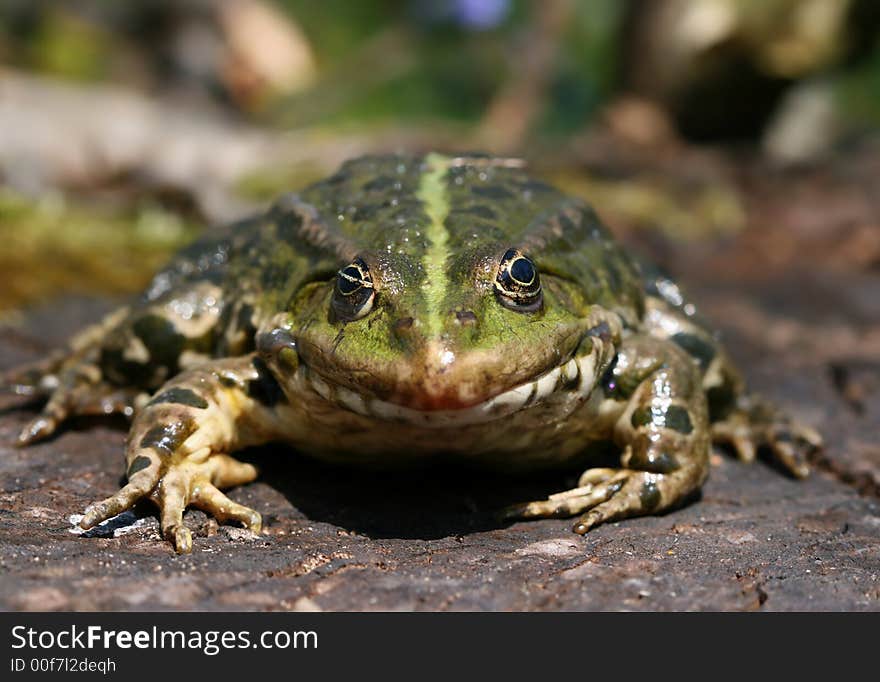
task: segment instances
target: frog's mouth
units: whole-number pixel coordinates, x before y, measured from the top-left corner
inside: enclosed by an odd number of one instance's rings
[[[591,352],[573,357],[536,378],[501,392],[473,405],[451,408],[420,409],[362,394],[350,388],[329,382],[317,372],[304,365],[300,368],[308,385],[325,400],[351,412],[367,417],[395,422],[402,422],[429,428],[442,428],[468,426],[506,418],[528,407],[535,407],[553,402],[574,407],[589,398],[596,384],[598,352],[595,346]]]

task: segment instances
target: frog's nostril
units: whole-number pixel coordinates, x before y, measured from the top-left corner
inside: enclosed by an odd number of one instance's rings
[[[467,310],[456,310],[455,312],[456,320],[458,323],[464,326],[476,324],[477,320],[477,316],[473,311]]]

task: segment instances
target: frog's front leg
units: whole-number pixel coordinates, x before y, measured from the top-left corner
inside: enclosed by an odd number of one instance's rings
[[[261,529],[261,517],[257,512],[230,500],[219,490],[252,481],[258,473],[252,465],[239,462],[227,454],[241,448],[271,440],[273,433],[272,395],[280,399],[280,389],[266,366],[254,355],[225,360],[180,374],[162,387],[135,419],[130,434],[126,453],[128,483],[114,495],[89,507],[80,523],[82,528],[88,529],[130,508],[142,499],[149,499],[159,507],[162,533],[173,542],[178,553],[189,553],[192,547],[191,533],[183,523],[183,512],[189,504],[202,509],[222,522],[236,521],[256,533]]]
[[[599,419],[610,420],[613,440],[621,450],[621,467],[590,469],[582,475],[577,488],[554,495],[547,500],[529,503],[509,510],[508,518],[564,517],[582,514],[572,529],[582,535],[600,523],[636,516],[657,513],[679,505],[700,488],[708,474],[710,435],[706,401],[697,369],[686,353],[672,343],[645,336],[633,336],[623,342],[604,386],[597,386],[595,390],[604,390],[607,396]]]

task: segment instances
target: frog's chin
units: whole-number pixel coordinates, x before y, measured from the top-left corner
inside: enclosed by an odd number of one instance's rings
[[[465,426],[484,423],[508,417],[525,408],[548,403],[556,399],[569,403],[588,399],[596,382],[596,355],[592,353],[573,358],[538,377],[471,406],[452,409],[419,409],[363,395],[343,386],[331,386],[315,372],[307,373],[307,381],[315,392],[344,409],[374,419],[408,423],[429,428],[443,428]]]

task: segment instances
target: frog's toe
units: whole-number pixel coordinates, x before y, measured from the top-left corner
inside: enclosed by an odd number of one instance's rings
[[[70,416],[70,406],[67,396],[67,392],[63,389],[57,389],[36,417],[29,422],[20,432],[16,441],[17,446],[24,447],[51,437],[65,420]]]
[[[589,471],[600,473],[605,479],[594,484],[582,481],[579,487],[551,495],[547,499],[510,506],[503,510],[502,517],[506,520],[513,520],[543,518],[565,518],[577,515],[611,498],[624,484],[629,474],[625,471],[608,469],[598,470]],[[606,472],[612,472],[609,476]]]
[[[211,481],[214,486],[221,488],[231,488],[251,482],[257,478],[258,473],[256,467],[249,463],[241,462],[228,455],[222,454],[213,454],[209,461],[211,468]]]
[[[186,554],[192,551],[192,534],[183,522],[183,515],[189,501],[188,478],[184,471],[172,469],[163,477],[161,485],[156,487],[150,496],[160,511],[160,526],[163,537],[174,545],[177,554]]]
[[[0,392],[9,393],[35,398],[44,397],[51,394],[57,387],[59,383],[56,373],[64,356],[60,353],[54,353],[44,360],[22,365],[0,372]]]
[[[619,469],[613,468],[591,468],[584,472],[579,479],[578,486],[580,487],[605,483],[614,478],[620,477],[623,472]]]
[[[751,463],[756,459],[756,448],[753,430],[747,416],[741,413],[734,413],[724,420],[712,424],[711,431],[713,443],[729,447],[740,461]]]
[[[609,493],[605,499],[598,500],[596,504],[591,505],[572,527],[573,532],[583,535],[593,528],[603,523],[616,520],[658,512],[671,506],[681,499],[678,493],[674,476],[638,471],[629,471],[624,479],[616,478],[613,485],[606,484],[609,488]]]
[[[229,498],[211,483],[205,482],[196,487],[193,492],[192,504],[202,510],[212,515],[219,521],[223,523],[234,521],[239,523],[248,530],[254,533],[260,533],[262,525],[262,519],[260,514],[254,510],[235,502]]]
[[[148,496],[157,485],[160,478],[158,463],[145,458],[149,464],[144,468],[130,475],[130,481],[114,495],[99,502],[93,503],[87,508],[79,525],[83,529],[88,530],[109,519],[131,508],[138,502]]]
[[[765,443],[769,449],[774,459],[793,475],[798,478],[804,478],[808,476],[810,471],[808,460],[809,456],[821,449],[823,442],[821,436],[812,428],[793,422],[776,424],[769,428],[765,438]]]
[[[30,445],[47,439],[55,433],[63,417],[44,412],[29,422],[21,431],[16,439],[15,444],[19,447],[26,447]]]
[[[172,543],[177,554],[190,554],[192,551],[192,533],[183,523],[163,529],[163,536]]]

